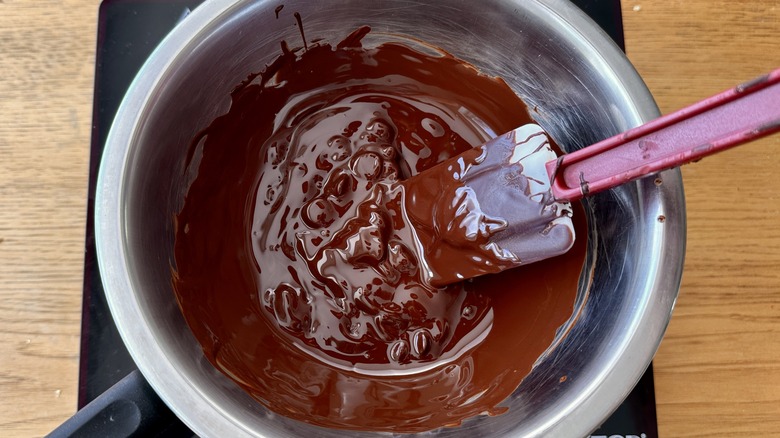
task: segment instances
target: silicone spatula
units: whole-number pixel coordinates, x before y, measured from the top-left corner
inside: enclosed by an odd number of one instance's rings
[[[524,125],[477,148],[480,157],[470,150],[406,181],[404,185],[411,187],[422,181],[448,177],[461,193],[461,200],[451,200],[469,211],[471,220],[432,225],[448,232],[459,231],[467,237],[462,246],[469,254],[468,239],[492,257],[491,263],[466,263],[454,270],[451,263],[437,263],[436,257],[432,258],[429,275],[437,286],[556,256],[569,250],[574,241],[570,202],[658,172],[698,160],[703,157],[780,131],[780,68],[766,75],[583,149],[558,157],[550,147],[545,132],[537,125]],[[416,207],[406,202],[413,218]],[[463,203],[463,196],[469,197],[468,202]],[[446,197],[440,202],[451,202]]]

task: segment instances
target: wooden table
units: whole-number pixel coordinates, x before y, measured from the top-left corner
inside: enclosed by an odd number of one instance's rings
[[[84,0],[0,0],[0,436],[38,436],[46,433],[74,412],[76,405],[84,231],[97,11],[97,2]],[[778,135],[687,167],[683,170],[688,206],[688,248],[683,282],[675,312],[655,361],[659,426],[662,437],[775,436],[780,429],[780,187],[776,173],[780,165],[780,139]],[[780,0],[623,0],[627,52],[665,113],[780,66]]]

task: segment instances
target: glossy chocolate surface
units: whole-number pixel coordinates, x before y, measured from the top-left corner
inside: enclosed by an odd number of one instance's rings
[[[266,406],[281,414],[325,427],[410,432],[455,425],[477,414],[501,414],[500,402],[512,392],[555,338],[556,331],[571,315],[585,250],[584,238],[562,257],[442,287],[430,280],[430,265],[439,270],[478,258],[488,272],[507,261],[485,246],[497,221],[462,203],[431,211],[443,217],[411,217],[427,205],[453,199],[445,188],[409,178],[447,159],[472,149],[465,157],[477,162],[481,151],[472,148],[531,120],[524,105],[501,79],[487,77],[449,55],[398,42],[363,48],[361,41],[370,29],[361,27],[335,46],[310,42],[305,49],[290,50],[283,41],[280,56],[261,73],[250,76],[233,91],[230,111],[212,122],[192,143],[187,174],[192,180],[183,208],[176,217],[174,286],[185,317],[211,362]],[[479,240],[457,237],[468,225],[484,231]],[[576,234],[585,236],[584,213],[574,213]],[[417,232],[427,223],[446,225],[435,233]]]

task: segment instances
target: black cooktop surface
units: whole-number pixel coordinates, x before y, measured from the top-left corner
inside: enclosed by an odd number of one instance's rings
[[[109,312],[101,282],[97,263],[94,236],[94,201],[98,167],[109,129],[119,105],[133,78],[156,46],[174,26],[202,1],[196,0],[104,0],[100,7],[98,29],[88,205],[82,331],[79,385],[79,409],[87,404],[136,368],[120,337]],[[652,365],[626,400],[592,437],[651,438],[658,437]],[[591,16],[620,46],[624,47],[622,19],[619,0],[573,0],[576,4]],[[180,424],[168,429],[181,431],[186,429]]]

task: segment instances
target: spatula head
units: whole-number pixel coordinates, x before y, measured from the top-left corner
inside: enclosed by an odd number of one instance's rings
[[[575,238],[571,217],[572,211],[569,203],[556,201],[552,195],[545,163],[557,158],[544,131],[538,125],[528,124],[500,136],[483,145],[463,153],[411,178],[403,183],[406,191],[406,210],[422,245],[419,249],[424,254],[427,265],[423,275],[431,285],[438,286],[502,270],[556,256],[570,250]],[[418,202],[423,197],[435,197],[435,202]]]
[[[573,244],[575,236],[571,219],[572,209],[570,203],[556,201],[551,191],[550,180],[544,164],[557,159],[546,134],[537,124],[527,124],[483,145],[486,157],[466,178],[465,184],[474,190],[483,212],[489,216],[502,218],[507,226],[493,235],[490,240],[516,257],[520,264],[527,264],[559,255],[569,250]]]

